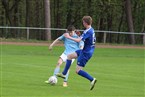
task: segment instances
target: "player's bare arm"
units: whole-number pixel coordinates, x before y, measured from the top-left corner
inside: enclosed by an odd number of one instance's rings
[[[50,50],[52,50],[53,45],[57,43],[59,40],[59,38],[55,39],[57,40],[54,40],[52,44],[50,44],[49,49]]]
[[[81,40],[80,36],[79,38],[74,38],[72,37],[67,33],[64,34],[65,37],[70,39],[76,42],[80,42]]]

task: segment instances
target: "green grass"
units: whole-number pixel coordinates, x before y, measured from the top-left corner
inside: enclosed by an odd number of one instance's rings
[[[0,70],[1,74],[0,83],[1,91],[0,93],[1,97],[22,97],[20,96],[29,97],[85,97],[144,97],[144,91],[145,93],[144,86],[144,61],[145,57],[143,49],[121,49],[101,48],[97,48],[92,59],[88,63],[84,69],[92,75],[97,78],[98,81],[93,91],[89,91],[89,87],[90,85],[89,81],[79,76],[75,72],[76,64],[74,63],[71,67],[70,75],[69,80],[69,87],[66,88],[62,87],[63,79],[58,79],[57,85],[53,86],[44,83],[44,81],[48,79],[48,77],[52,75],[59,56],[62,52],[64,48],[62,47],[54,47],[53,51],[49,52],[47,46],[25,46],[5,45],[1,45],[0,59],[1,63]],[[63,65],[61,69],[63,71]]]

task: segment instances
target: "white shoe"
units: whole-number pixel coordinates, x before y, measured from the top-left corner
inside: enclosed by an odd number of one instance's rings
[[[93,89],[97,81],[95,77],[91,83],[90,90],[94,90]]]

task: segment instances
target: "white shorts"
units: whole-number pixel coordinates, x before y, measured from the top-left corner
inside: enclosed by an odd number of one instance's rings
[[[66,56],[63,52],[60,57],[63,61],[64,62],[66,62],[67,58],[67,54]],[[75,60],[76,59],[72,59],[72,64]]]

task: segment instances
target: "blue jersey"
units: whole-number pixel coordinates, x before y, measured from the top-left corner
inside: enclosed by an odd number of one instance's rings
[[[94,52],[96,39],[95,35],[94,30],[91,26],[90,28],[85,30],[82,35],[82,37],[81,35],[83,42],[84,40],[84,46],[83,50],[77,50],[76,52],[78,56],[77,64],[80,66],[84,67],[88,61],[92,56]]]
[[[87,29],[83,32],[82,37],[81,35],[83,42],[84,40],[84,45],[83,52],[87,52],[85,53],[89,52],[87,53],[93,53],[95,46],[96,39],[95,35],[94,30],[91,26],[89,29]]]
[[[65,49],[63,53],[67,55],[71,53],[75,52],[75,51],[80,49],[81,48],[79,47],[84,45],[83,41],[79,42],[79,43],[67,38],[63,35],[59,37],[59,40],[62,40],[64,43]],[[76,38],[80,37],[79,36],[75,34],[71,37]]]

